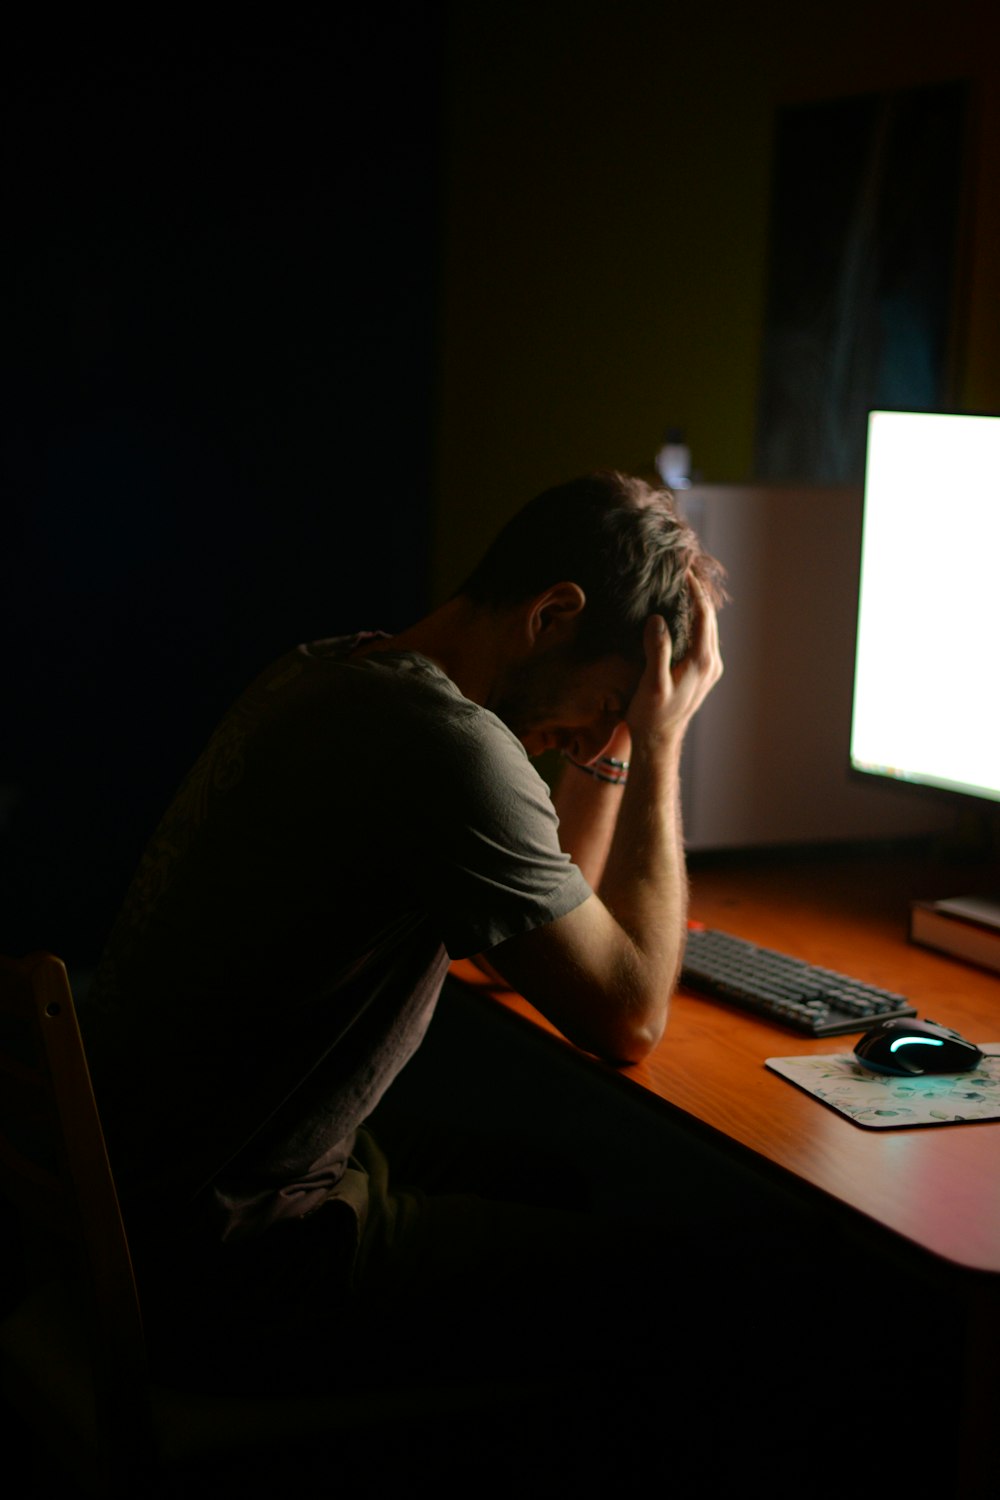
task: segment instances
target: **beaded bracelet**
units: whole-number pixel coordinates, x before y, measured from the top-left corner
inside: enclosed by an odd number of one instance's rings
[[[578,769],[600,781],[613,785],[624,786],[628,780],[629,762],[602,755],[594,763],[586,764],[577,761],[567,753],[563,751],[563,758]]]

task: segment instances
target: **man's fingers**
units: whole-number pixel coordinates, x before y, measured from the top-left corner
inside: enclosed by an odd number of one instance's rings
[[[671,649],[670,638],[665,619],[661,616],[655,614],[648,617],[645,625],[644,636],[644,648],[647,659],[656,659],[663,647],[665,638],[667,650]]]
[[[692,651],[702,670],[708,670],[715,681],[722,674],[722,660],[720,651],[717,613],[703,586],[696,577],[690,574],[688,580],[695,611],[692,646]]]
[[[652,674],[661,689],[666,682],[670,672],[672,656],[672,641],[665,619],[659,615],[652,615],[647,619],[644,631],[644,652],[648,671]]]

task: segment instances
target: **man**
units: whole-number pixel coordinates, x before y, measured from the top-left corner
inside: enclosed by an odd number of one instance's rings
[[[529,1285],[578,1270],[577,1294],[622,1236],[581,1227],[559,1184],[517,1192],[518,1162],[502,1201],[408,1185],[365,1122],[424,1035],[451,959],[481,954],[576,1044],[615,1062],[637,1061],[661,1039],[682,953],[686,887],[679,810],[679,761],[686,727],[721,672],[716,622],[721,570],[675,513],[669,494],[615,473],[597,473],[542,494],[515,516],[456,596],[393,639],[371,633],[299,647],[263,674],[233,706],[179,792],[145,854],[95,980],[84,1024],[156,1355],[186,1357],[199,1342],[207,1379],[302,1380],[354,1371],[374,1341],[381,1367],[424,1361],[446,1324],[461,1344],[456,1307],[468,1309],[475,1331],[462,1356],[524,1345]],[[549,750],[567,758],[554,800],[529,759]],[[542,1339],[536,1306],[529,1325],[548,1358],[573,1318]]]

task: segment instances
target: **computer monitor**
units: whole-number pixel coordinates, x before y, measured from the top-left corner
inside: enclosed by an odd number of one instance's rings
[[[849,761],[857,773],[974,800],[985,809],[1000,803],[1000,416],[878,411],[869,413],[864,488],[858,621]]]

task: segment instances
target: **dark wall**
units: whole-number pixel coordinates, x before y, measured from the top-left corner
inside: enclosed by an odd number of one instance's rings
[[[232,32],[171,12],[161,35],[148,20],[138,29],[19,34],[3,59],[6,240],[0,310],[4,723],[0,745],[0,943],[6,952],[47,945],[84,965],[92,961],[151,823],[228,699],[266,660],[300,640],[359,626],[403,624],[426,607],[436,348],[442,30],[438,5],[418,3],[300,11],[296,20]]]

